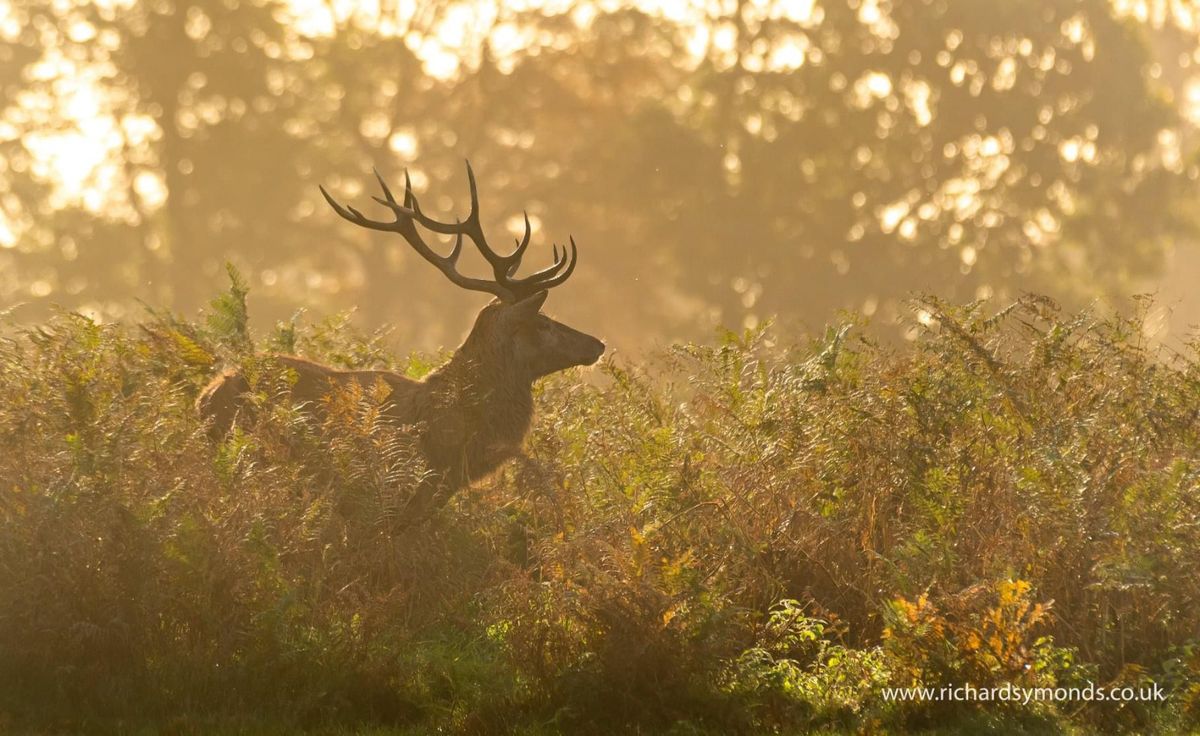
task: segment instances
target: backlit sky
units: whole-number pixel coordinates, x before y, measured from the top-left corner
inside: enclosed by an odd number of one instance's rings
[[[34,169],[39,178],[56,183],[55,205],[79,204],[93,212],[117,212],[109,195],[119,188],[119,152],[124,145],[137,146],[155,131],[156,122],[148,118],[125,115],[118,121],[111,111],[104,86],[105,68],[86,68],[70,60],[49,41],[43,59],[29,71],[35,78],[52,83],[54,98],[21,100],[21,106],[30,109],[56,109],[74,128],[38,131],[26,136],[26,143],[35,160]],[[600,2],[593,5],[549,2],[522,2],[463,4],[449,8],[434,25],[434,34],[408,34],[407,43],[422,60],[429,75],[443,79],[455,76],[464,64],[470,64],[485,32],[493,54],[502,62],[530,44],[546,43],[507,18],[530,9],[578,6],[571,17],[581,27],[586,27],[598,11],[622,6],[620,2]],[[382,15],[379,2],[372,0],[289,0],[282,6],[299,36],[328,36],[351,21],[389,35],[401,34],[417,9],[417,3],[407,0],[398,1],[395,12]],[[631,4],[642,10],[693,29],[688,46],[698,59],[713,49],[731,51],[734,40],[732,27],[711,32],[703,23],[707,4],[680,0],[640,0]],[[804,64],[804,48],[800,43],[781,43],[765,62],[768,68],[789,69]],[[815,20],[813,0],[794,0],[763,11],[799,22]],[[159,178],[144,172],[133,185],[151,208],[161,203],[167,194]],[[12,38],[19,30],[12,0],[0,0],[0,36]],[[71,40],[105,42],[88,23],[80,22],[62,30]],[[18,235],[0,210],[0,247],[14,247]],[[880,15],[874,0],[868,0],[859,12],[865,21],[878,21]],[[884,75],[871,81],[871,93],[886,94],[892,87]],[[0,138],[19,134],[11,121],[0,120]],[[97,5],[123,6],[133,4],[119,0],[96,0]],[[406,141],[401,137],[391,142],[398,153],[405,153]]]
[[[386,12],[376,0],[288,0],[281,7],[299,38],[330,35],[351,22],[390,35],[402,35],[433,77],[451,78],[473,63],[485,33],[493,54],[501,61],[530,46],[554,42],[512,21],[517,14],[531,9],[565,10],[573,8],[572,21],[585,29],[597,13],[628,4],[689,29],[688,48],[697,59],[731,50],[735,41],[733,26],[715,28],[705,20],[719,11],[713,3],[684,0],[638,0],[628,3],[606,0],[592,4],[547,1],[465,3],[447,8],[431,27],[432,33],[409,33],[409,24],[420,9],[414,0],[388,3]],[[86,67],[69,60],[48,36],[43,59],[29,70],[30,75],[47,83],[53,94],[25,96],[10,114],[34,116],[52,111],[70,125],[55,129],[45,128],[23,133],[25,143],[33,157],[34,174],[54,185],[54,206],[81,205],[89,211],[122,217],[122,148],[139,145],[155,133],[157,123],[148,117],[116,113],[103,79],[112,71],[104,67]],[[1200,32],[1196,7],[1180,0],[1112,0],[1119,10],[1151,24],[1169,20],[1188,32]],[[803,24],[821,20],[812,0],[763,1],[749,3],[765,16],[780,15]],[[781,42],[760,62],[764,68],[786,70],[806,63],[803,37],[793,43]],[[166,196],[165,186],[157,174],[142,170],[131,184],[148,208],[160,206]],[[1200,124],[1200,73],[1183,84],[1183,97],[1177,102],[1191,122]],[[905,202],[881,210],[880,222],[884,230],[904,236],[903,228],[912,222]],[[12,39],[20,30],[13,0],[0,0],[0,37]],[[865,76],[860,94],[882,98],[893,92],[893,81],[883,73]],[[860,20],[886,34],[889,20],[881,14],[875,0],[863,0],[859,8]],[[111,42],[86,23],[80,22],[58,31],[75,41]],[[13,248],[18,240],[20,224],[9,220],[0,206],[0,248]],[[1087,140],[1067,141],[1060,151],[1065,160],[1086,159],[1094,152]],[[22,135],[19,126],[9,117],[0,118],[0,139]],[[401,155],[412,154],[413,141],[398,133],[389,143]],[[920,88],[902,90],[919,118],[922,101]],[[958,207],[970,207],[973,194],[969,189],[952,194]],[[1182,298],[1186,289],[1166,278],[1166,296]],[[1180,140],[1161,140],[1165,158],[1180,150]],[[1000,149],[997,139],[982,139],[979,157],[987,159],[989,147]],[[962,262],[970,267],[976,253],[968,243],[962,247]],[[29,285],[32,296],[45,296],[50,286]],[[130,5],[122,0],[93,0],[98,5]]]

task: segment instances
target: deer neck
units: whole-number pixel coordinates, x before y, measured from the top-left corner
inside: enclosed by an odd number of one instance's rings
[[[532,380],[500,355],[468,343],[458,350],[448,363],[429,376],[427,382],[443,407],[456,410],[470,418],[470,423],[497,441],[520,442],[529,426],[533,411]]]

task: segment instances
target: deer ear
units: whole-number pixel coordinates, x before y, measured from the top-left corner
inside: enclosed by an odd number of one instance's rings
[[[531,296],[527,297],[516,303],[511,308],[514,315],[522,317],[533,317],[539,312],[548,295],[548,290],[542,290]]]

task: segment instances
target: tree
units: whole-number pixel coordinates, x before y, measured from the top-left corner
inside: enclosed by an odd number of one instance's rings
[[[476,164],[487,222],[498,235],[528,208],[543,241],[575,234],[582,252],[574,299],[563,293],[551,307],[630,340],[684,335],[770,316],[824,322],[838,307],[891,314],[910,290],[927,287],[954,299],[1037,288],[1072,299],[1123,293],[1161,268],[1163,252],[1195,234],[1183,207],[1196,192],[1190,128],[1169,96],[1189,80],[1182,61],[1197,54],[1197,41],[1169,25],[1124,16],[1105,0],[931,0],[695,5],[672,18],[627,7],[608,11],[584,0],[550,10],[448,2],[328,17],[319,32],[281,3],[200,1],[105,7],[34,4],[2,48],[26,72],[3,77],[7,99],[50,100],[44,110],[21,117],[8,107],[10,167],[0,173],[6,218],[19,239],[15,267],[28,291],[68,304],[112,305],[132,294],[192,309],[216,286],[220,261],[233,258],[252,279],[260,314],[279,319],[301,304],[325,309],[360,305],[367,323],[395,322],[416,342],[448,341],[470,314],[463,297],[422,276],[402,246],[383,236],[348,231],[323,209],[314,185],[323,181],[347,199],[366,199],[372,164],[394,179],[407,163],[428,205],[444,216],[464,203],[463,157]],[[64,204],[34,165],[37,133],[70,123],[62,78],[36,71],[55,53],[98,76],[122,138],[109,152],[118,170],[107,190],[119,208]]]

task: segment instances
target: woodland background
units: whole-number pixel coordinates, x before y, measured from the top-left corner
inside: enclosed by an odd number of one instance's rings
[[[223,262],[234,262],[255,290],[255,319],[265,326],[304,307],[321,314],[357,307],[362,327],[393,324],[398,346],[427,349],[456,342],[480,298],[454,292],[393,237],[358,231],[335,217],[318,197],[317,183],[366,206],[372,164],[397,183],[406,165],[435,215],[465,212],[464,157],[478,170],[485,215],[498,243],[528,208],[545,248],[574,234],[584,253],[579,273],[550,309],[631,349],[779,317],[818,330],[839,308],[861,311],[888,325],[915,288],[958,300],[1043,290],[1070,304],[1156,289],[1168,275],[1162,308],[1179,308],[1171,327],[1181,335],[1200,312],[1186,278],[1195,272],[1195,125],[1200,116],[1200,47],[1196,4],[1186,0],[952,0],[545,2],[146,1],[9,0],[0,6],[0,298],[32,321],[56,304],[111,319],[138,312],[138,300],[192,314],[223,282]]]

